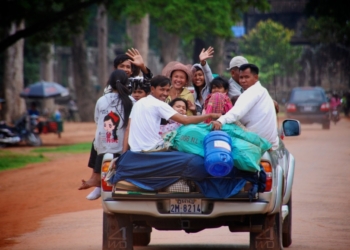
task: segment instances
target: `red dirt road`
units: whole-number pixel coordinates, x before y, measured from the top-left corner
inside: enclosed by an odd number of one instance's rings
[[[87,168],[88,154],[45,154],[53,159],[53,161],[29,165],[24,168],[0,172],[0,226],[0,248],[14,243],[14,240],[9,239],[27,232],[35,230],[39,225],[40,220],[51,215],[89,209],[101,208],[101,202],[92,202],[85,199],[90,190],[79,191],[80,179],[89,177],[91,171]],[[54,134],[47,134],[41,136],[44,146],[51,146],[64,145],[92,141],[95,130],[95,123],[64,123],[65,127],[61,139]],[[32,147],[21,146],[6,148],[0,150],[9,150],[13,152],[22,152],[31,151]]]
[[[0,187],[0,248],[11,250],[31,249],[36,250],[46,250],[75,249],[73,250],[101,249],[102,227],[101,200],[90,202],[84,198],[89,191],[77,191],[81,177],[89,177],[90,171],[86,166],[88,154],[79,155],[62,155],[50,163],[34,164],[25,168],[0,173],[1,182]],[[302,125],[302,135],[294,138],[285,138],[285,143],[296,159],[296,169],[293,190],[293,242],[289,249],[306,250],[350,250],[350,219],[349,215],[350,203],[347,194],[350,172],[349,164],[350,154],[350,120],[343,118],[336,126],[332,125],[329,131],[322,130],[320,125]],[[231,249],[244,250],[248,249],[248,234],[231,234],[227,228],[223,227],[218,229],[208,230],[195,234],[187,234],[183,232],[165,232],[153,231],[150,247],[138,247],[134,249],[165,250],[173,249],[192,250],[214,249],[221,250]],[[93,136],[93,126],[90,132],[86,125],[87,134],[85,140],[90,141]],[[71,137],[67,137],[74,141],[72,132]]]

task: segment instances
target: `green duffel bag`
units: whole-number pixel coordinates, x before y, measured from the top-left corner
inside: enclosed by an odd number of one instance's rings
[[[252,132],[246,131],[240,127],[234,124],[226,124],[222,126],[222,130],[229,134],[232,140],[232,156],[234,160],[234,166],[238,169],[253,172],[260,170],[260,158],[267,150],[271,148],[271,144],[265,139]],[[179,127],[172,138],[170,143],[172,147],[179,151],[189,153],[196,154],[204,157],[204,152],[203,141],[205,136],[212,130],[212,126],[209,124],[202,123],[198,124],[187,125]]]

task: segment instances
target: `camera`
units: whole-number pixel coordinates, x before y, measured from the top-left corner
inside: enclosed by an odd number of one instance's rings
[[[129,86],[128,86],[130,93],[131,93],[135,90],[139,88],[143,90],[147,93],[150,91],[150,79],[144,78],[145,77],[136,76],[138,77],[133,77],[129,78]]]

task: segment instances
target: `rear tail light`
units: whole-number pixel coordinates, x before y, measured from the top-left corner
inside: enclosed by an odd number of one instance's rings
[[[296,112],[297,108],[296,110],[296,105],[291,103],[287,105],[287,112]]]
[[[272,168],[270,163],[265,161],[261,161],[261,163],[260,163],[264,169],[266,173],[266,183],[265,192],[267,192],[271,191],[272,187]]]
[[[329,103],[323,103],[320,108],[321,111],[329,111],[330,106]]]
[[[110,163],[109,161],[105,162],[104,162],[102,166],[101,173],[101,182],[102,190],[105,191],[112,191],[112,186],[108,186],[104,179],[105,179],[106,175],[107,175]]]

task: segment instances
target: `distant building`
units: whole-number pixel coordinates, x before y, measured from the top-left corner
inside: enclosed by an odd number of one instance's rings
[[[264,21],[270,19],[276,22],[281,23],[285,27],[294,31],[295,34],[291,42],[296,45],[308,44],[308,40],[303,36],[303,32],[307,19],[304,13],[305,7],[308,1],[309,0],[270,0],[270,11],[267,13],[263,13],[253,8],[247,12],[244,16],[244,26],[247,32],[254,28],[259,21]]]

